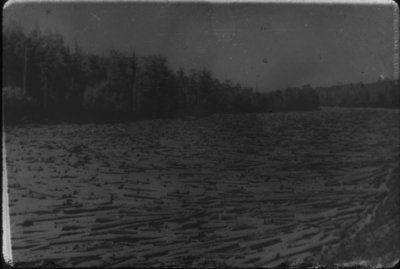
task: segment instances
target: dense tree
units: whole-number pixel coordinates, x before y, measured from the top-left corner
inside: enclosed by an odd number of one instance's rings
[[[356,107],[400,107],[400,93],[398,89],[399,83],[395,81],[386,79],[380,79],[375,82],[366,84],[362,83],[356,84],[339,85],[317,89],[318,96],[320,100],[320,104],[323,106],[333,106]]]
[[[171,116],[178,105],[177,98],[178,94],[176,81],[172,71],[167,65],[167,61],[163,56],[155,55],[151,56],[142,57],[139,66],[137,67],[135,88],[138,98],[137,97],[138,112],[146,117],[158,117]]]
[[[82,52],[76,41],[72,49],[65,44],[61,35],[50,32],[43,33],[37,27],[27,35],[17,23],[11,23],[3,32],[3,64],[8,67],[3,69],[3,94],[7,114],[17,109],[24,112],[13,115],[29,116],[35,113],[41,117],[56,120],[135,119],[168,117],[190,115],[204,115],[214,113],[244,113],[314,109],[318,108],[318,95],[311,87],[293,88],[281,91],[262,93],[229,81],[222,82],[215,78],[211,72],[205,69],[185,71],[182,67],[175,72],[169,66],[166,58],[157,54],[138,58],[132,50],[128,55],[112,49],[108,54],[101,56]],[[388,102],[386,95],[388,90],[383,89],[384,95],[377,95],[376,102]],[[18,102],[25,105],[17,105]]]
[[[24,64],[26,56],[27,41],[25,35],[21,26],[14,22],[13,22],[8,26],[3,29],[3,36],[2,40],[3,44],[3,51],[2,55],[3,61],[3,66],[7,66],[7,68],[2,68],[3,88],[7,85],[13,85],[17,87],[23,88]]]

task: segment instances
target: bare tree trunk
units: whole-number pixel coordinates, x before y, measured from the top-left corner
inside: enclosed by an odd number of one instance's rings
[[[74,83],[75,85],[74,81],[75,83],[74,78],[73,76],[71,79],[71,92],[75,91],[74,90],[74,85],[75,87]]]
[[[48,91],[47,70],[47,66],[43,63],[40,64],[41,72],[41,81],[43,85],[42,86],[43,102],[43,107],[44,111],[47,111],[48,107]]]
[[[48,105],[48,96],[47,89],[44,89],[44,96],[43,94],[44,98],[43,102],[44,104],[44,111],[47,111]]]
[[[24,60],[24,64],[23,79],[23,93],[26,94],[26,86],[27,70],[27,61],[28,63],[27,54],[27,45],[25,44]]]
[[[131,109],[132,113],[137,114],[138,109],[137,104],[137,88],[138,84],[137,80],[138,80],[137,70],[136,69],[134,76],[134,81],[132,89],[131,100]]]

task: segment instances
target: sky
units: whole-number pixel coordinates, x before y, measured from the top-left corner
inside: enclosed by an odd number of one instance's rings
[[[182,67],[187,70],[205,68],[211,71],[215,77],[223,81],[228,80],[252,87],[259,91],[268,91],[309,84],[314,87],[348,83],[376,81],[380,76],[392,78],[394,74],[394,50],[393,11],[394,5],[314,4],[239,3],[161,2],[157,3],[123,2],[112,3],[106,2],[22,2],[9,5],[3,10],[3,24],[5,28],[11,20],[19,22],[28,33],[36,27],[44,31],[57,32],[64,36],[65,42],[72,47],[76,40],[84,52],[99,54],[115,49],[127,52],[133,50],[140,56],[159,54],[165,56],[173,70]]]

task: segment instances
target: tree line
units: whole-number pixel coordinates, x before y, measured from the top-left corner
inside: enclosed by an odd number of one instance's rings
[[[329,87],[318,88],[316,89],[319,95],[320,103],[321,106],[351,107],[371,107],[394,108],[400,108],[400,99],[399,82],[394,80],[380,78],[375,82],[365,84],[360,82],[356,84],[352,83],[343,85],[337,85]]]
[[[171,69],[165,57],[159,55],[139,56],[133,52],[125,53],[115,50],[103,55],[84,53],[76,42],[72,49],[64,43],[63,37],[59,34],[36,29],[27,34],[19,24],[14,22],[3,29],[3,106],[6,121],[35,120],[47,119],[58,121],[126,120],[205,115],[215,113],[256,113],[276,111],[305,110],[317,109],[319,105],[319,97],[315,90],[308,86],[287,88],[286,90],[263,93],[230,81],[221,81],[215,78],[209,70],[197,70]]]

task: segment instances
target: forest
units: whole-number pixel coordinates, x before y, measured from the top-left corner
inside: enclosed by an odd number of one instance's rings
[[[192,116],[201,116],[218,113],[260,113],[282,111],[301,111],[318,109],[320,105],[327,106],[370,106],[399,107],[399,93],[392,82],[388,83],[380,81],[367,87],[369,91],[364,91],[362,86],[352,86],[315,89],[308,85],[266,92],[259,92],[229,80],[219,81],[209,70],[185,70],[181,68],[174,70],[169,66],[166,58],[160,55],[139,56],[133,51],[126,53],[115,50],[100,55],[84,53],[76,41],[72,49],[66,45],[60,33],[44,32],[37,28],[26,34],[19,23],[13,22],[3,29],[3,54],[2,89],[4,120],[8,122],[51,122],[68,121],[75,122],[106,121],[119,121]]]
[[[356,84],[337,85],[329,87],[317,88],[321,106],[351,107],[379,107],[400,108],[400,92],[398,88],[398,81],[386,79],[378,79],[378,81],[366,84],[361,82]]]
[[[308,86],[266,93],[256,92],[249,88],[228,80],[222,81],[216,79],[210,71],[204,69],[200,70],[172,70],[169,66],[166,58],[160,55],[137,56],[134,51],[127,55],[114,49],[101,56],[83,52],[76,42],[72,49],[66,45],[60,33],[43,32],[38,29],[26,34],[18,23],[12,23],[3,30],[3,102],[6,122],[43,120],[56,121],[112,121],[207,115],[217,113],[244,113],[301,110],[313,110],[318,108],[319,103],[317,93]]]

